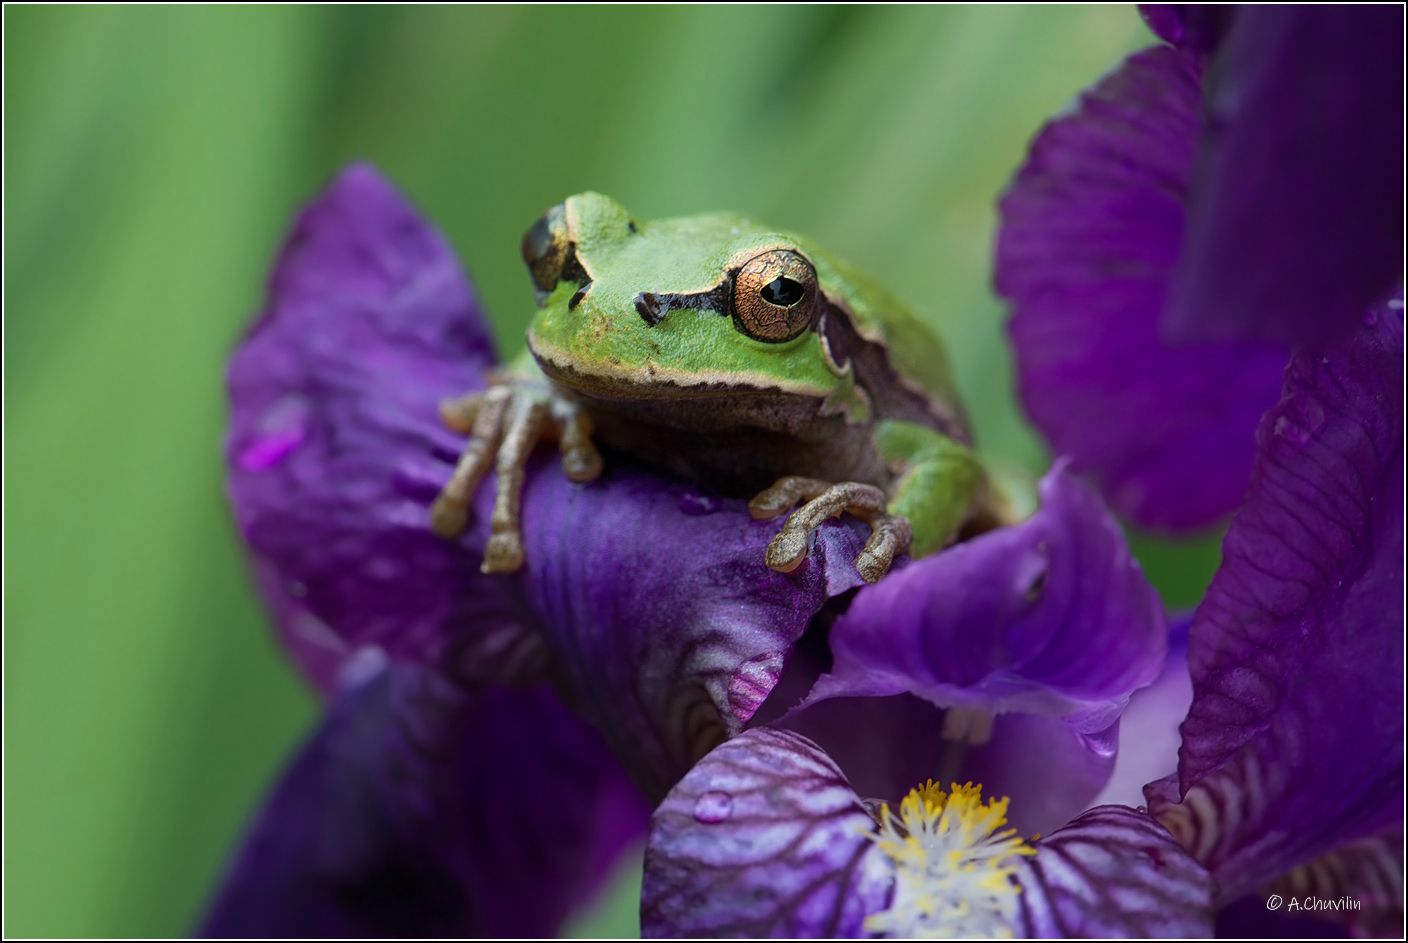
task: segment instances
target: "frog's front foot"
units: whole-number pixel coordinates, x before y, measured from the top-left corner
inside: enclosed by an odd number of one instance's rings
[[[800,502],[806,502],[793,512],[767,549],[765,560],[770,568],[780,572],[791,572],[806,559],[813,533],[824,520],[847,512],[868,522],[872,530],[871,536],[855,561],[858,571],[867,582],[876,582],[888,571],[895,556],[908,550],[911,539],[911,526],[905,518],[886,514],[886,495],[875,486],[851,482],[832,484],[812,478],[789,476],[780,479],[750,501],[750,512],[755,519],[769,519],[791,511]]]
[[[431,529],[448,540],[459,536],[468,526],[474,496],[492,461],[496,467],[497,483],[491,529],[481,568],[485,573],[517,571],[523,561],[520,508],[527,461],[537,443],[554,438],[559,440],[564,471],[572,481],[585,482],[599,476],[603,462],[592,441],[591,419],[578,405],[535,383],[507,381],[494,383],[486,390],[442,402],[440,409],[441,419],[448,427],[471,436],[453,472],[431,508]]]

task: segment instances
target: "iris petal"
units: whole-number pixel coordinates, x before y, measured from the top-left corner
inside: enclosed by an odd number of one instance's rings
[[[1106,711],[1105,721],[1114,720],[1130,693],[1153,680],[1163,666],[1168,632],[1160,601],[1130,553],[1120,529],[1096,496],[1060,465],[1040,483],[1041,508],[1026,521],[989,532],[913,563],[875,586],[863,589],[831,630],[830,641],[835,660],[831,673],[820,680],[809,700],[848,695],[911,692],[944,707],[960,706],[1000,713],[1019,711],[1060,715]]]
[[[1345,925],[1361,936],[1402,936],[1404,922],[1404,828],[1400,823],[1380,834],[1353,842],[1278,879],[1270,888],[1284,897],[1328,901],[1353,901],[1358,906],[1316,911],[1319,917]]]
[[[823,526],[804,565],[790,575],[777,573],[764,566],[765,548],[781,523],[751,521],[743,501],[720,498],[696,487],[617,466],[599,483],[582,488],[552,473],[533,477],[525,494],[525,535],[531,546],[523,579],[524,591],[583,714],[597,724],[652,797],[659,798],[700,758],[722,739],[740,732],[770,693],[813,615],[828,599],[862,582],[853,565],[868,529],[855,520]]]
[[[1362,311],[1382,298],[1402,277],[1404,181],[1403,173],[1404,59],[1402,10],[1388,5],[1250,5],[1238,13],[1209,71],[1206,132],[1202,140],[1183,247],[1165,324],[1167,336],[1176,341],[1214,341],[1258,337],[1288,345],[1323,343],[1354,329]]]
[[[1258,429],[1259,454],[1248,498],[1224,538],[1223,563],[1195,617],[1188,653],[1195,696],[1183,732],[1177,778],[1148,786],[1151,808],[1220,881],[1224,903],[1351,842],[1402,822],[1403,802],[1403,413],[1403,327],[1401,298],[1371,314],[1349,339],[1322,352],[1297,355],[1288,369],[1284,396]]]
[[[1073,457],[1077,470],[1091,474],[1114,509],[1140,525],[1179,533],[1207,525],[1233,511],[1244,492],[1254,451],[1251,436],[1260,415],[1275,402],[1287,352],[1277,345],[1251,342],[1170,346],[1160,337],[1160,324],[1182,239],[1201,119],[1202,70],[1196,57],[1163,46],[1137,53],[1080,97],[1074,109],[1045,126],[1001,203],[1002,219],[996,254],[996,288],[1009,301],[1020,393],[1027,412],[1057,452]]]
[[[571,911],[588,901],[615,860],[643,834],[648,808],[595,734],[544,686],[472,692],[416,665],[384,665],[348,687],[333,703],[321,727],[296,756],[254,822],[204,922],[202,934],[220,937],[532,937],[554,934]]]
[[[438,421],[438,400],[480,386],[495,356],[478,303],[447,242],[372,168],[356,164],[337,177],[299,216],[277,259],[264,312],[236,350],[229,371],[231,422],[227,446],[230,498],[260,583],[289,652],[321,689],[332,690],[345,659],[364,646],[375,645],[396,659],[428,663],[443,658],[456,646],[480,647],[506,664],[530,662],[536,641],[499,581],[478,574],[479,553],[468,540],[450,544],[429,532],[427,507],[463,442]],[[459,660],[486,662],[489,654]]]
[[[1053,938],[1178,938],[1211,936],[1213,884],[1210,875],[1194,861],[1163,828],[1145,814],[1120,806],[1097,806],[1036,844],[1037,855],[1018,864],[1018,880],[1021,885],[1022,936]]]
[[[788,731],[753,729],[716,748],[677,785],[652,816],[642,895],[642,934],[647,937],[861,937],[865,916],[884,908],[888,877],[880,852],[868,837],[874,822],[835,764],[810,740]]]
[[[1234,5],[1190,4],[1141,4],[1139,11],[1146,24],[1157,36],[1176,47],[1200,54],[1207,54],[1215,51],[1236,15],[1237,9]]]
[[[1132,693],[1154,680],[1164,667],[1167,633],[1161,602],[1130,554],[1118,525],[1090,490],[1059,465],[1040,484],[1041,508],[1026,521],[988,533],[912,563],[875,586],[862,589],[829,631],[834,663],[785,723],[818,740],[874,797],[894,800],[923,776],[970,779],[1013,799],[1011,818],[1021,828],[1040,831],[1060,825],[1089,804],[1111,775],[1120,715]],[[959,708],[996,718],[990,736],[964,748],[960,766],[941,732],[950,717],[908,703],[917,697],[944,709]],[[894,760],[870,757],[889,750]]]

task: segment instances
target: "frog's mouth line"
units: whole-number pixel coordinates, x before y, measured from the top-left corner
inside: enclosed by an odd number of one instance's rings
[[[601,400],[633,401],[681,399],[799,396],[825,400],[828,391],[803,383],[793,383],[760,374],[744,374],[704,371],[684,373],[667,367],[651,366],[642,369],[586,370],[554,360],[552,350],[529,336],[529,350],[549,380],[582,395]]]

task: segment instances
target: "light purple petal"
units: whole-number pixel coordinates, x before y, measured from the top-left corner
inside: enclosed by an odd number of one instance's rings
[[[944,707],[967,707],[999,714],[1014,711],[1060,715],[1101,713],[1106,723],[1114,719],[1131,693],[1155,679],[1164,664],[1167,631],[1160,601],[1133,558],[1115,521],[1089,489],[1059,465],[1040,483],[1041,508],[1023,523],[995,530],[914,563],[875,586],[863,589],[830,631],[834,665],[808,699],[813,702],[830,697],[911,692]]]
[[[1026,831],[1054,828],[1087,806],[1111,775],[1120,714],[1132,693],[1155,679],[1164,667],[1167,632],[1161,603],[1130,554],[1119,528],[1090,490],[1058,466],[1040,484],[1041,508],[1025,522],[994,531],[913,563],[875,586],[862,589],[829,631],[834,664],[786,724],[818,740],[869,797],[893,800],[927,777],[981,783],[993,794],[1011,796],[1011,820]],[[961,763],[955,763],[952,744],[944,739],[945,714],[907,703],[909,694],[942,708],[962,708],[997,716],[990,740],[962,749]],[[885,748],[897,751],[903,763],[869,756]],[[847,725],[847,716],[870,719]],[[874,698],[897,703],[865,705]]]
[[[1119,721],[1101,727],[1087,726],[1061,718],[1017,713],[997,716],[989,742],[967,749],[958,776],[951,779],[981,783],[989,794],[1011,798],[1008,819],[1024,834],[1045,833],[1061,825],[1090,806],[1111,775],[1117,752]]]
[[[867,837],[875,824],[838,768],[817,746],[801,736],[784,731],[753,729],[716,748],[676,786],[652,816],[642,892],[642,934],[647,937],[864,937],[863,918],[885,906],[890,874],[876,845]]]
[[[869,800],[896,803],[915,786],[929,779],[981,783],[987,794],[1011,799],[1008,818],[1024,835],[1052,830],[1087,808],[1109,778],[1115,761],[1118,721],[1087,725],[1076,719],[1011,712],[995,717],[990,737],[978,746],[945,739],[946,711],[907,693],[894,696],[836,698],[815,703],[788,715],[776,724],[814,740],[837,764],[860,795]]]
[[[277,259],[264,312],[235,353],[228,373],[232,412],[227,448],[230,496],[259,581],[287,646],[305,672],[324,690],[331,690],[349,653],[373,644],[397,659],[431,662],[458,646],[480,646],[507,663],[527,661],[535,643],[495,580],[478,574],[478,551],[441,540],[428,529],[428,505],[463,443],[439,424],[439,399],[481,386],[494,352],[477,301],[448,244],[374,169],[356,164],[342,173],[301,213]]]
[[[595,733],[570,713],[546,687],[470,692],[422,669],[404,664],[385,667],[344,691],[268,797],[205,918],[202,935],[240,937],[531,937],[554,934],[571,912],[589,900],[619,855],[643,835],[648,808]]]
[[[1362,311],[1383,297],[1403,277],[1403,180],[1404,86],[1403,10],[1396,5],[1251,5],[1240,11],[1209,71],[1207,131],[1202,144],[1182,253],[1165,325],[1172,340],[1205,341],[1258,337],[1291,345],[1321,343],[1355,328]]]
[[[1092,475],[1113,508],[1140,525],[1175,532],[1206,526],[1234,510],[1244,493],[1253,455],[1252,431],[1260,415],[1275,402],[1286,355],[1281,347],[1249,343],[1167,346],[1159,336],[1160,320],[1183,235],[1196,142],[1201,130],[1201,70],[1195,57],[1167,47],[1140,51],[1082,96],[1074,109],[1050,123],[1034,141],[1028,159],[1002,200],[995,286],[1013,307],[1010,331],[1015,347],[1019,389],[1026,411],[1057,452],[1072,456],[1078,470]]]
[[[868,530],[854,520],[823,526],[806,563],[791,575],[772,572],[763,563],[766,545],[781,523],[751,521],[742,501],[718,498],[699,489],[621,468],[610,471],[607,482],[578,487],[554,473],[533,476],[525,494],[525,533],[530,549],[523,578],[524,590],[584,715],[597,724],[652,797],[660,797],[701,757],[725,737],[739,733],[774,687],[794,645],[825,600],[861,583],[853,563]]]
[[[1093,804],[1139,805],[1144,803],[1143,785],[1175,772],[1180,738],[1178,728],[1187,714],[1192,698],[1192,688],[1187,665],[1188,632],[1193,618],[1190,613],[1172,622],[1169,632],[1169,649],[1163,670],[1154,682],[1134,693],[1120,720],[1118,753],[1113,773]]]
[[[1018,863],[1017,878],[1023,889],[1020,899],[1023,934],[1029,937],[1144,938],[1209,937],[1212,931],[1212,877],[1157,823],[1144,814],[1125,807],[1108,805],[1095,808],[1036,844],[1037,854]]]
[[[1299,354],[1288,369],[1284,398],[1264,419],[1256,436],[1260,451],[1246,505],[1234,520],[1222,546],[1224,561],[1195,617],[1188,654],[1195,698],[1182,732],[1178,781],[1152,784],[1147,791],[1158,816],[1220,880],[1224,902],[1351,842],[1403,821],[1403,326],[1401,298],[1374,313],[1347,341],[1320,354]]]

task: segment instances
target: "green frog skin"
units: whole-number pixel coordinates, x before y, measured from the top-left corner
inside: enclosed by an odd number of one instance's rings
[[[525,558],[518,516],[526,462],[537,443],[556,439],[568,478],[588,482],[602,471],[596,441],[726,493],[749,498],[754,518],[790,515],[759,563],[787,573],[804,563],[814,529],[827,518],[847,512],[869,522],[873,533],[855,563],[867,581],[879,580],[898,553],[922,556],[951,543],[963,529],[987,527],[993,515],[987,479],[970,448],[971,438],[938,339],[892,295],[805,239],[725,213],[642,222],[606,196],[584,192],[550,209],[525,235],[521,246],[540,304],[527,333],[528,353],[484,390],[443,403],[442,420],[470,438],[462,457],[431,510],[434,531],[451,539],[466,529],[474,493],[491,467],[498,475],[485,572],[514,572]]]

